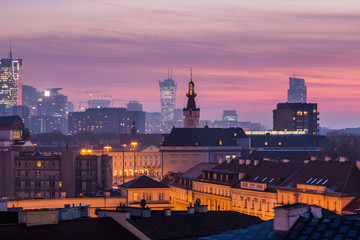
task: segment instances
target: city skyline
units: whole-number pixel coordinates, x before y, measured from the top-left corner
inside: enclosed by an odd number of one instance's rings
[[[9,37],[12,39],[14,58],[23,58],[23,84],[34,86],[39,89],[51,87],[61,87],[77,107],[77,102],[88,100],[86,91],[97,90],[116,99],[141,100],[146,111],[160,111],[160,100],[158,96],[158,81],[166,78],[166,69],[171,67],[178,86],[177,108],[183,108],[187,102],[185,94],[189,78],[188,69],[192,66],[199,96],[197,102],[202,112],[202,119],[214,120],[221,118],[222,110],[229,109],[237,110],[239,119],[259,122],[271,129],[272,111],[278,102],[285,102],[289,75],[306,79],[309,103],[318,103],[321,126],[334,128],[359,127],[360,114],[359,77],[360,2],[348,1],[342,4],[335,1],[328,1],[325,6],[319,1],[301,1],[297,3],[284,1],[252,1],[220,3],[216,1],[178,2],[167,3],[157,0],[151,7],[142,1],[131,3],[117,3],[113,1],[64,1],[61,6],[42,1],[34,1],[30,4],[24,1],[1,3],[5,13],[0,16],[0,24],[3,30],[0,34],[0,47],[1,57],[7,57]],[[8,22],[14,7],[22,17]]]

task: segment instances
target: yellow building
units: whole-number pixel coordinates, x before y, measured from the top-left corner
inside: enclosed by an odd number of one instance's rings
[[[95,154],[99,155],[106,154],[112,157],[113,183],[115,185],[122,183],[124,178],[125,182],[128,181],[141,174],[144,174],[154,178],[161,179],[161,156],[160,149],[153,145],[152,145],[142,149],[137,149],[132,146],[127,148],[126,146],[123,151],[116,151],[106,147],[101,151],[94,151]]]
[[[339,214],[343,214],[343,208],[352,200],[359,195],[360,189],[360,162],[348,161],[344,158],[340,158],[340,160],[315,160],[311,161],[293,175],[287,179],[279,186],[278,191],[277,202],[280,204],[286,204],[301,203],[314,204],[335,212]]]

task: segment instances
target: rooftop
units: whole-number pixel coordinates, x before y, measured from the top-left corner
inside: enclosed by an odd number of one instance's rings
[[[129,220],[137,227],[154,239],[185,239],[211,235],[243,227],[262,222],[259,218],[241,213],[229,211],[216,211],[198,214],[180,215],[167,217],[149,218],[141,218]]]
[[[120,187],[129,188],[169,188],[169,186],[163,183],[157,181],[145,175],[142,175],[135,179],[120,185]]]

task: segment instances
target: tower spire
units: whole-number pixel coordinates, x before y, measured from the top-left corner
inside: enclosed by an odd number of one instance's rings
[[[190,67],[190,72],[191,82],[192,80],[192,67]]]
[[[12,59],[12,49],[11,40],[10,38],[10,43],[9,50],[10,48],[9,54],[9,58]]]

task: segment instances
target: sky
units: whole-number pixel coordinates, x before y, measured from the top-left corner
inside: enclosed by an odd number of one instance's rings
[[[223,110],[237,110],[240,121],[259,122],[270,129],[272,125],[272,112],[278,102],[287,102],[288,77],[294,75],[305,79],[308,90],[308,102],[317,103],[320,114],[320,126],[333,128],[360,127],[360,0],[234,0],[221,1],[209,0],[151,0],[120,1],[116,0],[70,0],[55,1],[43,0],[0,0],[0,57],[7,57],[11,38],[14,57],[23,59],[23,84],[34,86],[40,90],[50,87],[62,87],[62,91],[77,108],[89,99],[89,90],[96,97],[111,97],[115,106],[123,106],[128,100],[141,100],[145,111],[160,111],[160,98],[158,81],[167,79],[168,69],[172,68],[173,78],[178,84],[177,107],[182,108],[186,103],[185,95],[189,78],[189,68],[193,68],[193,78],[198,96],[196,100],[201,110],[201,120],[220,120]]]

